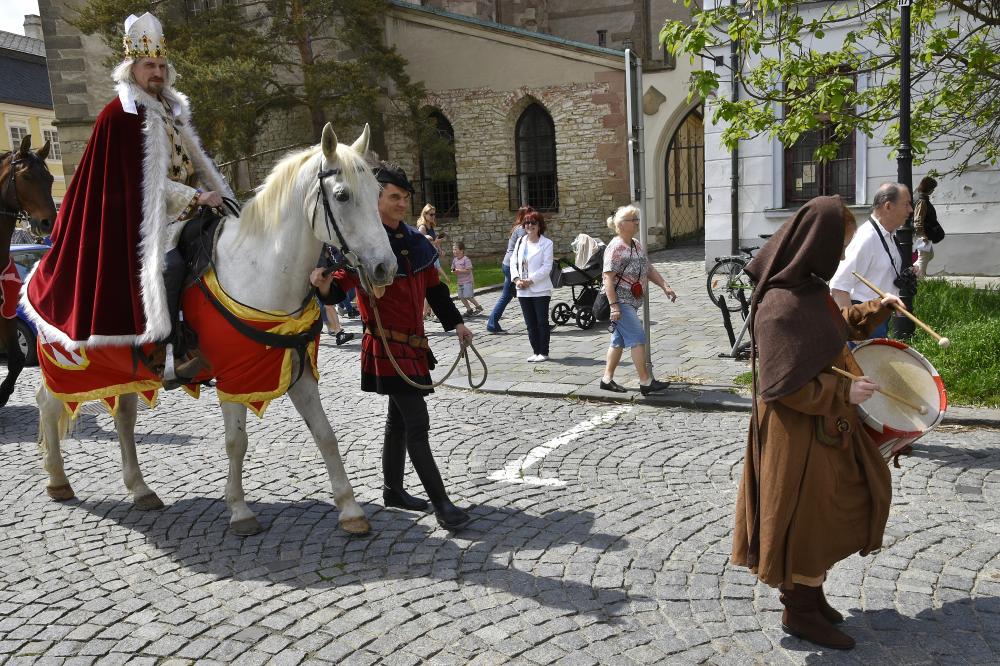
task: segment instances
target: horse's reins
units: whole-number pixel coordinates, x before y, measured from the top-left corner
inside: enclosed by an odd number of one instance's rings
[[[360,266],[356,253],[351,250],[338,225],[323,187],[323,179],[341,173],[337,168],[318,173],[319,186],[317,192],[317,200],[314,206],[311,221],[315,232],[316,209],[322,199],[324,214],[324,220],[327,226],[328,235],[331,237],[335,234],[341,245],[340,249],[348,264],[358,267],[358,273],[362,286],[371,297],[369,301],[374,315],[378,334],[391,364],[399,377],[412,387],[424,390],[430,390],[442,384],[452,375],[461,360],[465,358],[470,387],[479,388],[484,385],[488,375],[488,369],[484,359],[470,341],[468,345],[479,359],[484,371],[482,380],[475,385],[472,380],[471,363],[466,346],[460,344],[460,352],[446,375],[438,381],[427,385],[414,381],[403,372],[392,353],[382,325],[372,286],[368,277]]]
[[[466,345],[460,342],[460,351],[454,362],[446,374],[439,380],[430,384],[423,384],[413,380],[405,374],[399,366],[392,352],[385,334],[385,330],[381,323],[378,307],[369,281],[363,271],[359,271],[359,275],[363,288],[372,296],[369,300],[376,324],[378,335],[381,340],[388,359],[399,377],[412,387],[423,390],[431,390],[443,384],[454,372],[460,361],[464,358],[466,363],[469,386],[474,389],[478,389],[484,385],[488,377],[488,368],[486,362],[471,341]],[[468,353],[469,347],[477,357],[483,368],[483,377],[478,383],[474,383],[472,378],[471,363]]]
[[[7,192],[11,190],[13,194],[14,208],[13,212],[5,209],[0,210],[0,215],[12,217],[16,220],[24,220],[28,217],[20,202],[17,191],[16,177],[17,167],[23,161],[19,159],[15,159],[15,153],[11,151],[5,159],[10,159],[9,176],[3,182],[3,189],[0,193],[0,203],[7,207]]]

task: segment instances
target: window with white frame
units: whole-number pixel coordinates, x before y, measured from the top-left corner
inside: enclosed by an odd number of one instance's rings
[[[11,150],[17,150],[22,140],[29,135],[29,130],[25,126],[10,125]]]
[[[58,131],[54,129],[43,129],[43,138],[50,143],[50,151],[47,159],[52,160],[61,160],[61,147],[59,141]]]

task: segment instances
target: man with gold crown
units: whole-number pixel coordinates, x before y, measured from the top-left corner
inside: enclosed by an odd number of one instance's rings
[[[44,337],[70,349],[108,345],[135,346],[156,342],[169,342],[164,380],[175,386],[204,367],[194,340],[184,334],[177,318],[184,269],[175,249],[167,259],[185,222],[202,206],[217,207],[234,194],[203,149],[191,122],[187,98],[172,87],[177,74],[168,59],[161,23],[148,12],[139,17],[129,16],[124,25],[125,60],[112,72],[118,94],[100,113],[60,209],[52,235],[52,248],[31,273],[21,301]]]

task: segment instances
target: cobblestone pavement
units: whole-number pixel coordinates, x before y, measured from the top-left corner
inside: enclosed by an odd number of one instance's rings
[[[846,628],[860,643],[850,654],[830,654],[781,633],[775,593],[727,564],[732,505],[741,462],[745,415],[441,390],[431,400],[433,445],[456,502],[475,505],[473,528],[452,537],[426,515],[381,508],[380,432],[385,402],[357,390],[356,344],[338,348],[323,340],[323,404],[336,421],[347,469],[374,529],[368,538],[352,538],[340,531],[321,459],[286,398],[273,403],[264,422],[251,417],[245,492],[268,530],[244,539],[227,534],[228,513],[221,498],[226,470],[220,418],[211,390],[198,402],[177,393],[163,395],[159,408],[139,412],[138,452],[147,480],[168,505],[162,512],[137,512],[124,492],[110,417],[84,413],[63,450],[77,500],[61,504],[46,499],[32,397],[38,369],[28,369],[0,419],[0,663],[260,663],[517,664],[996,663],[1000,660],[1000,460],[996,431],[942,427],[922,440],[919,452],[894,471],[895,493],[886,546],[875,558],[852,557],[832,570],[828,590],[834,604],[848,613]],[[411,472],[408,487],[420,487]]]

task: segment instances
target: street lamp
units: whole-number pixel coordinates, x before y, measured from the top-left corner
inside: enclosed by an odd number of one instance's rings
[[[911,107],[910,40],[911,0],[898,0],[900,11],[900,107],[899,126],[900,142],[897,159],[897,179],[899,183],[906,185],[912,195],[912,154],[910,121]],[[904,225],[896,231],[896,240],[901,260],[901,273],[910,269],[912,265],[913,225],[911,213]],[[914,330],[913,322],[900,313],[894,312],[893,328],[896,338],[907,340],[912,337]],[[912,311],[916,287],[915,281],[907,280],[902,283],[899,295],[907,309]]]

